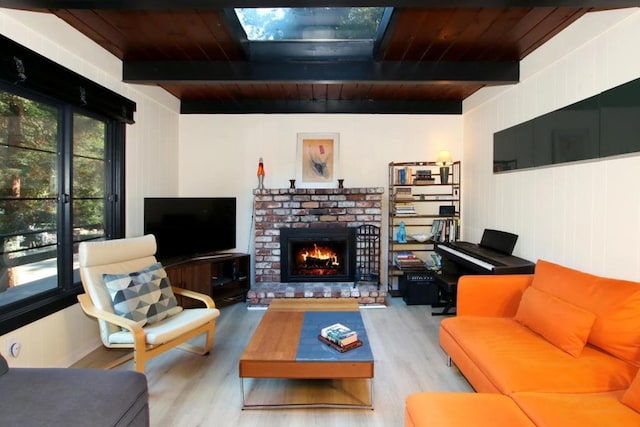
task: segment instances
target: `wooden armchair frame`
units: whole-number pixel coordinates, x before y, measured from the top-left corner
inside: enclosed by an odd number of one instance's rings
[[[204,304],[205,309],[186,309],[182,312],[193,310],[212,310],[207,314],[212,318],[204,323],[200,322],[196,326],[177,336],[164,342],[152,344],[148,343],[145,327],[140,325],[136,322],[116,314],[107,307],[100,308],[94,301],[95,293],[90,291],[90,287],[95,285],[88,279],[86,269],[92,267],[83,267],[83,252],[87,252],[85,247],[81,251],[81,265],[80,272],[85,293],[78,295],[77,298],[83,311],[89,316],[96,318],[99,322],[104,322],[131,333],[134,343],[106,343],[104,330],[102,336],[104,345],[110,348],[132,348],[133,352],[121,357],[109,364],[108,369],[134,359],[134,369],[144,374],[146,362],[150,359],[172,348],[178,348],[201,355],[207,355],[213,346],[215,334],[215,322],[219,313],[212,298],[200,293],[172,286],[174,294],[200,301]],[[142,258],[145,262],[156,261],[152,256],[155,252],[155,239],[152,235],[138,238],[142,243],[137,243],[143,246]],[[206,334],[205,343],[203,347],[194,346],[186,342],[202,334]],[[110,246],[108,253],[118,253],[113,246],[119,243],[113,240],[105,242],[88,243],[95,245],[106,244]],[[152,248],[151,258],[143,251],[149,252],[152,241]],[[101,329],[109,327],[101,323]],[[115,259],[117,264],[117,255],[113,255]],[[125,239],[118,239],[124,243]],[[175,317],[179,316],[183,313],[178,313]]]

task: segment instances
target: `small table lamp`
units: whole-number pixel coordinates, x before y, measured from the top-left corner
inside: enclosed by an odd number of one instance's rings
[[[441,166],[440,169],[440,176],[441,184],[448,184],[449,172],[449,165],[453,164],[452,159],[450,152],[446,151],[441,151],[438,155],[436,163]]]

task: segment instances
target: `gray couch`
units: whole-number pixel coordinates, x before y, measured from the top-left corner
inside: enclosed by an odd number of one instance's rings
[[[148,391],[146,377],[142,374],[131,371],[111,371],[94,369],[52,368],[9,368],[5,359],[0,354],[0,425],[9,427],[22,426],[108,427],[118,426],[149,427]]]

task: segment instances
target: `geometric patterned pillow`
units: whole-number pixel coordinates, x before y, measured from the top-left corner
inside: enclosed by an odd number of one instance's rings
[[[138,272],[123,274],[103,274],[103,279],[112,300],[115,313],[134,321],[143,326],[148,323],[154,323],[160,321],[181,311],[182,307],[177,306],[177,301],[171,289],[171,284],[162,266],[159,262]]]

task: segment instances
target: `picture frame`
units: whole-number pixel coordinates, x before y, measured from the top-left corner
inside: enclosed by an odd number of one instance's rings
[[[338,184],[337,180],[339,171],[339,155],[340,137],[339,133],[297,133],[297,140],[296,165],[296,186],[299,188],[337,188]]]

